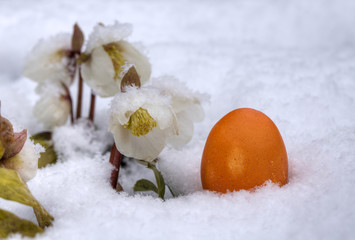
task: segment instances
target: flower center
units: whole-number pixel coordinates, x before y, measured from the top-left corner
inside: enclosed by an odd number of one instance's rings
[[[124,123],[124,128],[131,130],[131,134],[138,137],[143,136],[149,133],[153,128],[157,126],[157,122],[153,119],[146,109],[140,108],[138,110],[131,115],[129,120],[125,125]]]

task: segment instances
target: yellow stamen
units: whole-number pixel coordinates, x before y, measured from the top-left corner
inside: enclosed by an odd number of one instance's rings
[[[125,60],[121,52],[122,52],[122,50],[118,43],[108,43],[110,44],[103,45],[103,47],[106,52],[109,56],[111,60],[115,71],[114,80],[118,79],[120,74],[122,71],[125,64]]]
[[[157,122],[153,119],[146,109],[140,108],[138,110],[131,115],[129,120],[124,126],[125,128],[130,130],[132,135],[139,137],[148,134],[153,128],[157,126]]]

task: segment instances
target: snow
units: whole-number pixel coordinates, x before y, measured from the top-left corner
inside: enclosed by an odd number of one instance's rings
[[[163,202],[153,194],[133,194],[133,183],[140,178],[154,179],[153,174],[143,166],[129,160],[120,173],[120,181],[126,193],[118,194],[110,188],[109,177],[111,169],[106,148],[113,141],[108,131],[109,99],[99,99],[95,119],[97,127],[85,131],[85,122],[73,127],[68,125],[56,129],[54,135],[60,155],[59,163],[39,170],[37,176],[27,184],[34,195],[55,218],[54,225],[36,239],[293,239],[353,239],[355,235],[355,188],[355,111],[355,27],[355,2],[351,0],[303,0],[169,1],[156,0],[150,1],[35,1],[0,1],[0,98],[2,102],[2,114],[14,122],[17,128],[27,127],[32,134],[43,130],[32,115],[32,108],[38,97],[35,93],[35,84],[21,75],[25,57],[39,39],[70,31],[77,21],[87,36],[97,22],[112,24],[115,20],[132,23],[134,28],[130,40],[143,42],[153,67],[152,76],[173,75],[195,91],[211,95],[210,104],[204,104],[206,116],[204,121],[195,125],[195,133],[191,142],[180,150],[168,148],[161,154],[159,167],[167,181],[180,196]],[[253,192],[242,191],[221,195],[202,190],[199,175],[200,162],[205,141],[212,126],[229,111],[241,107],[251,107],[262,111],[274,121],[283,136],[289,157],[289,183],[281,188],[269,183]],[[30,208],[0,199],[0,206],[34,222],[35,216]],[[84,116],[87,110],[89,90],[85,89],[86,98]],[[71,92],[77,92],[74,85]],[[15,234],[12,239],[21,238]]]
[[[100,47],[103,45],[122,40],[128,37],[132,32],[132,28],[131,24],[125,23],[119,23],[117,20],[113,25],[109,25],[105,26],[97,25],[94,27],[93,31],[88,38],[87,46],[85,50],[88,54],[94,49],[92,48]]]

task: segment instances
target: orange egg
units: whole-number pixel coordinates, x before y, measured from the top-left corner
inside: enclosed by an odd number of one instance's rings
[[[226,193],[224,192],[245,189],[250,189],[262,185],[265,181],[269,180],[280,185],[286,184],[288,180],[288,161],[286,149],[282,138],[276,126],[271,119],[261,112],[250,108],[243,108],[232,111],[219,120],[212,129],[207,139],[202,157],[201,168],[201,177],[203,189]]]

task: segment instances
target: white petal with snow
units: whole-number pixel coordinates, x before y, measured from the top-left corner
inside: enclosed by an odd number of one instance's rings
[[[41,83],[48,81],[55,82],[62,82],[69,85],[71,81],[70,73],[68,67],[69,61],[66,54],[71,48],[71,34],[58,34],[48,39],[39,41],[33,49],[28,55],[25,63],[24,70],[24,75],[34,81]]]
[[[52,129],[56,126],[64,125],[67,121],[70,114],[71,109],[70,102],[59,93],[53,94],[48,93],[42,96],[36,103],[33,109],[34,116],[38,119],[39,122],[43,123],[44,127],[48,129]]]
[[[85,82],[93,89],[95,93],[101,97],[110,97],[114,95],[120,91],[120,79],[114,79],[115,72],[112,61],[106,51],[101,46],[94,49],[91,53],[89,60],[82,64],[81,69],[82,76]]]
[[[3,161],[3,165],[7,168],[11,169],[16,170],[24,181],[26,182],[30,180],[35,177],[37,172],[38,166],[38,160],[39,156],[32,141],[28,139],[22,149],[18,154],[11,158],[7,159]]]
[[[117,21],[115,21],[115,23],[111,25],[106,25],[106,26],[99,24],[97,24],[94,28],[92,32],[89,36],[86,49],[86,53],[89,53],[93,51],[93,49],[109,43],[116,42],[125,39],[132,34],[132,25],[128,23],[121,23]]]

